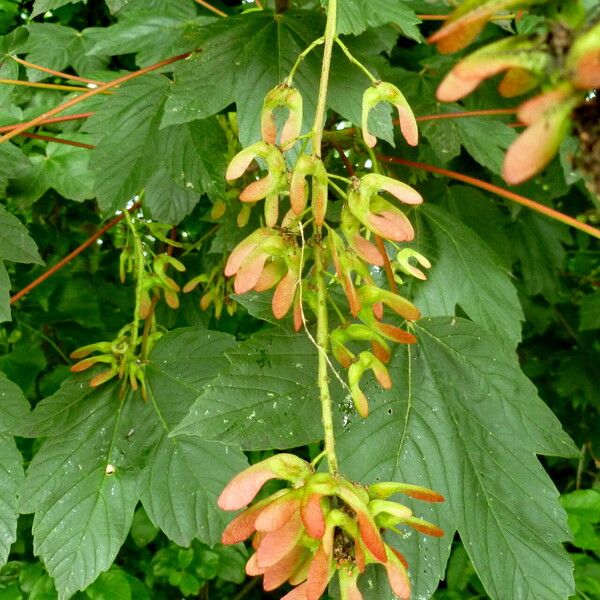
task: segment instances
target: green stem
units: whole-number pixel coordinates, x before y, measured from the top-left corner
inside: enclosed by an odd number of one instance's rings
[[[321,157],[321,148],[326,109],[326,102],[331,64],[332,50],[336,35],[337,0],[329,0],[328,4],[327,17],[324,39],[324,50],[318,98],[314,125],[312,131],[312,146],[313,156]]]
[[[322,420],[324,431],[324,444],[329,470],[334,475],[338,474],[338,464],[335,449],[335,441],[331,397],[329,388],[327,351],[329,338],[327,302],[327,290],[323,274],[325,267],[325,257],[320,239],[315,246],[315,276],[317,284],[317,334],[316,339],[318,347],[318,383],[322,412]]]
[[[324,37],[320,37],[311,43],[297,58],[287,78],[286,82],[288,86],[291,86],[293,82],[293,78],[297,69],[309,53],[315,48],[320,45],[324,43]]]
[[[344,53],[350,62],[359,68],[370,79],[373,84],[379,82],[379,79],[375,77],[367,67],[357,59],[354,56],[347,47],[340,39],[336,37],[335,41]]]
[[[135,354],[139,336],[141,299],[143,291],[143,283],[145,267],[145,260],[142,242],[130,212],[126,212],[126,219],[132,235],[134,248],[134,264],[136,283],[135,303],[132,328],[131,337],[131,348]]]

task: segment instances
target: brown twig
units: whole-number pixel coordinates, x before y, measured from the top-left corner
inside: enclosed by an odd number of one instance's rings
[[[480,188],[515,202],[535,211],[586,233],[600,239],[600,229],[594,227],[569,216],[523,196],[482,180],[453,171],[427,164],[384,155],[377,155],[378,159],[400,165],[419,169],[449,177]]]
[[[73,86],[58,84],[52,84],[48,83],[27,81],[15,79],[4,79],[0,79],[0,84],[12,85],[19,86],[43,89],[74,92],[77,93],[85,93],[89,92],[89,88],[85,87]],[[114,92],[107,91],[103,91],[102,94],[111,94]]]
[[[228,17],[228,15],[224,12],[217,8],[213,6],[204,0],[195,0],[196,3],[210,11],[222,17]]]
[[[505,109],[490,109],[469,111],[424,115],[416,117],[416,121],[421,122],[437,120],[483,116],[502,115],[511,115],[517,112],[517,108],[507,108]],[[399,124],[399,119],[393,123],[395,124]]]
[[[67,145],[88,149],[93,149],[96,147],[93,145],[84,143],[76,141],[49,136],[41,134],[35,134],[24,132],[23,131],[20,135],[27,138],[35,139]]]
[[[11,58],[20,64],[26,67],[44,72],[62,78],[98,86],[103,84],[106,82],[86,78],[58,71],[36,64],[13,55]]]
[[[139,208],[140,204],[136,203],[124,213],[116,217],[110,221],[78,247],[33,281],[10,298],[10,305],[15,303],[62,268],[95,242],[99,238],[105,233],[125,218],[126,212],[131,212]]]
[[[450,15],[446,15],[442,14],[439,15],[435,14],[417,14],[416,17],[423,21],[441,21],[446,20],[448,19]]]
[[[161,68],[172,63],[188,57],[191,53],[186,53],[162,61],[149,66],[106,83],[75,98],[71,99],[27,122],[22,124],[0,137],[0,143],[5,142],[30,128],[38,125],[48,118],[64,111],[91,97],[102,93],[125,82],[138,77],[147,73]]]
[[[94,112],[88,112],[72,115],[45,119],[38,124],[43,125],[54,123],[65,122],[87,118],[95,114]],[[0,126],[0,133],[11,131],[15,129],[22,124],[12,124],[14,125]]]

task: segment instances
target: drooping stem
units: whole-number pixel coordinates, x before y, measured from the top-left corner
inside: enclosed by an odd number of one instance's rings
[[[315,225],[314,244],[314,274],[317,290],[317,328],[316,343],[318,351],[318,371],[317,378],[322,414],[322,422],[324,430],[324,443],[328,464],[329,471],[335,476],[338,472],[338,464],[335,449],[335,442],[332,405],[328,374],[329,362],[327,353],[329,342],[329,330],[327,306],[327,288],[324,276],[327,266],[327,261],[321,233],[323,227]],[[311,134],[313,156],[321,157],[321,149],[326,110],[326,103],[333,45],[336,37],[337,0],[328,0],[327,19],[324,37],[324,48],[323,59],[315,119]]]
[[[320,37],[314,41],[297,57],[296,61],[291,69],[286,81],[287,85],[291,86],[293,82],[293,79],[297,69],[309,53],[315,48],[319,45],[323,44],[324,40],[324,37]]]
[[[326,259],[324,255],[322,243],[319,239],[315,245],[315,276],[317,287],[317,334],[316,339],[318,346],[318,385],[321,403],[325,451],[327,458],[329,470],[335,476],[338,472],[338,464],[336,455],[331,395],[329,387],[327,350],[329,338],[327,304],[327,289],[323,274],[326,267]]]
[[[131,348],[135,351],[138,340],[139,334],[141,306],[143,291],[143,285],[145,265],[145,258],[143,248],[143,244],[136,226],[130,213],[126,213],[126,219],[133,239],[134,253],[134,271],[136,282],[135,303],[131,336]]]
[[[336,36],[336,42],[351,63],[358,67],[369,78],[372,83],[376,83],[378,80],[365,65],[358,60],[349,50],[345,44],[338,38]]]
[[[315,156],[321,157],[321,147],[326,108],[326,102],[328,87],[333,45],[335,41],[336,33],[337,5],[337,0],[328,0],[327,20],[324,37],[325,38],[323,60],[317,105],[314,125],[312,131],[312,151]]]

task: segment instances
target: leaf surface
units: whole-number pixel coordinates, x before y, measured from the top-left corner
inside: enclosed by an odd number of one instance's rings
[[[304,334],[290,334],[278,328],[263,330],[226,352],[230,365],[206,387],[206,391],[196,400],[189,413],[175,430],[176,434],[184,433],[229,443],[238,443],[245,449],[290,448],[313,442],[322,438],[319,401],[315,378],[317,358],[315,348]],[[332,382],[333,393],[338,393],[337,383]]]
[[[371,392],[373,410],[366,421],[355,420],[338,436],[342,472],[366,485],[374,481],[395,480],[427,486],[445,495],[447,502],[439,505],[409,502],[418,515],[439,524],[447,534],[439,540],[411,532],[392,538],[392,544],[407,555],[413,577],[415,597],[429,598],[443,574],[454,529],[458,530],[473,563],[487,591],[493,599],[518,598],[525,600],[563,600],[573,592],[572,565],[561,542],[569,537],[565,515],[558,501],[559,493],[535,456],[539,453],[573,457],[578,451],[522,372],[512,352],[507,352],[476,324],[459,318],[439,318],[419,320],[414,327],[418,345],[399,348],[390,366],[394,387],[389,391]],[[391,597],[389,591],[376,597],[386,600]]]
[[[523,318],[523,313],[513,284],[508,273],[499,265],[499,261],[490,248],[469,228],[441,207],[425,203],[418,211],[421,226],[418,234],[419,246],[424,245],[424,251],[434,265],[428,271],[428,280],[416,287],[414,302],[426,316],[441,316],[455,314],[456,305],[460,306],[471,319],[500,338],[507,339],[514,348],[521,338],[520,322]],[[428,254],[430,250],[435,256]]]
[[[140,193],[145,184],[154,172],[156,163],[163,154],[159,145],[158,125],[161,119],[162,107],[168,87],[168,81],[163,75],[149,74],[124,85],[102,105],[101,109],[86,122],[85,130],[97,136],[99,140],[90,160],[95,176],[95,187],[100,207],[104,212],[121,208],[136,195]]]
[[[349,0],[338,4],[337,28],[338,34],[360,34],[369,27],[378,27],[392,23],[398,26],[404,35],[420,42],[422,38],[417,25],[421,22],[411,6],[411,2],[400,0],[391,3],[385,0]],[[321,0],[322,5],[327,6],[327,0]]]
[[[196,397],[227,363],[224,353],[235,344],[231,336],[216,332],[185,329],[175,331],[163,337],[153,350],[147,370],[148,382],[148,401],[153,410],[153,417],[160,432],[160,438],[142,479],[140,496],[148,515],[176,544],[187,546],[196,537],[211,545],[217,543],[230,517],[216,507],[216,499],[231,478],[247,467],[247,461],[239,448],[184,435],[168,436],[185,415]]]

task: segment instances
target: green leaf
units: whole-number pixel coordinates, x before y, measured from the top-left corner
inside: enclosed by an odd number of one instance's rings
[[[0,206],[0,258],[20,263],[29,263],[44,264],[38,252],[37,246],[34,241],[29,235],[26,228],[16,217],[11,214],[2,206]]]
[[[116,24],[106,28],[95,28],[86,30],[84,35],[93,43],[87,54],[110,56],[137,53],[136,62],[139,66],[146,66],[167,58],[193,50],[197,47],[196,39],[202,26],[217,19],[210,17],[199,17],[192,20],[181,21],[181,19],[147,10],[127,13]]]
[[[423,313],[429,316],[441,316],[455,314],[457,304],[474,321],[501,339],[507,339],[514,348],[521,339],[520,322],[523,317],[516,290],[508,274],[499,265],[499,261],[488,246],[474,232],[445,210],[435,205],[425,204],[418,211],[419,218],[418,243],[433,264],[426,282],[416,286],[414,301]],[[428,254],[431,249],[434,255]]]
[[[15,443],[12,433],[15,428],[25,417],[29,411],[29,404],[19,387],[0,372],[0,465],[3,465],[0,469],[0,566],[5,564],[9,555],[11,544],[17,539],[17,519],[18,515],[17,502],[17,495],[24,478],[23,465],[23,459]]]
[[[0,435],[0,463],[2,467],[0,471],[0,565],[4,565],[8,558],[11,546],[17,537],[17,519],[18,515],[17,504],[17,495],[24,478],[23,465],[23,459],[16,445],[13,437],[4,433]]]
[[[227,167],[227,140],[223,129],[215,117],[176,126],[168,127],[161,131],[160,145],[165,157],[165,165],[173,180],[181,187],[199,194],[207,194],[211,200],[226,199],[226,191],[225,174]]]
[[[81,0],[35,0],[33,10],[31,16],[32,18],[42,13],[58,8],[67,4],[75,4],[81,2]]]
[[[30,168],[31,164],[28,158],[20,148],[9,142],[0,145],[0,188],[5,187],[9,179],[21,176]]]
[[[53,188],[62,196],[73,201],[81,202],[94,197],[92,175],[89,169],[90,149],[59,143],[51,142],[46,145],[46,156],[36,155],[31,156],[31,167],[23,174],[12,182],[10,188],[11,194],[20,203],[31,205],[41,197],[48,189]],[[89,136],[71,133],[64,137],[69,140],[89,143]]]
[[[194,537],[212,545],[218,542],[229,517],[216,507],[216,499],[229,480],[247,466],[247,461],[239,448],[183,435],[171,435],[173,429],[184,417],[198,395],[227,363],[224,353],[234,345],[234,338],[222,333],[192,329],[179,329],[166,335],[158,342],[151,355],[146,370],[148,381],[148,401],[153,411],[152,418],[160,432],[160,438],[141,482],[140,497],[150,519],[178,544],[188,546]]]
[[[588,295],[583,298],[580,305],[580,319],[579,330],[582,331],[600,329],[600,292],[595,292]]]
[[[245,449],[279,449],[295,447],[319,440],[322,436],[318,395],[315,377],[317,358],[315,348],[305,335],[288,333],[279,329],[270,328],[259,332],[225,353],[230,364],[205,389],[174,433],[191,435],[227,443],[236,443]],[[333,394],[339,394],[337,383],[332,382]]]
[[[93,75],[104,70],[108,61],[96,55],[87,55],[91,45],[81,33],[75,29],[54,23],[32,23],[28,24],[29,37],[20,52],[27,52],[27,60],[54,70],[63,71],[71,65],[80,75]],[[52,76],[36,69],[27,69],[28,79],[32,81],[39,81]],[[39,12],[44,12],[47,8]]]
[[[92,392],[87,384],[88,376],[69,379],[55,395],[41,402],[33,413],[29,426],[34,436],[44,432],[48,437],[30,464],[21,492],[21,512],[36,512],[33,524],[34,552],[41,557],[57,588],[61,600],[71,597],[77,590],[83,590],[103,571],[109,568],[128,533],[138,497],[137,492],[141,455],[153,439],[152,430],[145,427],[150,412],[138,397],[119,399],[117,386],[110,385]]]
[[[29,403],[18,385],[9,380],[4,373],[0,372],[0,433],[14,433],[18,428],[20,424],[29,412]]]
[[[0,323],[2,322],[11,321],[10,300],[10,293],[11,285],[6,268],[2,260],[0,260]]]
[[[131,600],[132,596],[127,574],[120,569],[114,568],[100,575],[94,583],[86,589],[85,594],[92,600]]]
[[[148,181],[144,200],[144,208],[149,210],[152,218],[159,222],[176,225],[186,216],[191,213],[200,200],[200,196],[189,188],[182,188],[174,182],[165,167],[160,167]]]
[[[496,174],[501,172],[506,150],[516,137],[515,131],[502,122],[486,117],[456,119],[455,125],[461,144],[470,155],[480,164]]]
[[[534,214],[530,211],[520,209],[514,223],[506,230],[511,240],[510,248],[514,260],[519,261],[522,274],[522,283],[526,293],[531,297],[541,293],[549,302],[554,303],[558,300],[561,283],[556,274],[563,268],[566,256],[564,245],[571,243],[572,237],[568,227],[542,216]]]
[[[573,590],[572,565],[560,542],[569,537],[564,513],[558,501],[558,492],[536,458],[536,453],[575,457],[578,451],[548,407],[538,397],[535,388],[521,372],[514,353],[505,351],[487,332],[474,323],[458,318],[422,319],[413,327],[419,343],[399,348],[389,367],[395,386],[389,391],[371,390],[371,413],[366,421],[355,419],[337,438],[342,472],[363,484],[386,480],[404,481],[427,486],[445,495],[446,503],[439,505],[409,502],[417,515],[439,524],[447,532],[444,538],[434,539],[408,532],[390,541],[407,556],[413,577],[414,596],[429,598],[443,573],[454,531],[458,529],[466,549],[488,594],[495,600],[518,598],[525,600],[564,600]],[[377,595],[378,600],[390,599],[390,591]]]
[[[102,107],[85,125],[85,130],[99,137],[99,141],[90,159],[93,170],[96,174],[95,187],[100,207],[104,212],[119,209],[140,192],[154,172],[161,153],[158,143],[159,137],[158,126],[161,117],[162,107],[168,87],[168,81],[163,75],[149,74],[124,85],[111,97],[106,100]]]
[[[417,25],[421,22],[410,5],[410,0],[399,0],[391,3],[386,0],[348,0],[339,4],[337,19],[337,33],[342,34],[352,34],[356,35],[363,32],[369,27],[378,27],[392,23],[398,26],[404,35],[420,42],[422,38]],[[328,0],[320,0],[323,6],[328,6]]]

